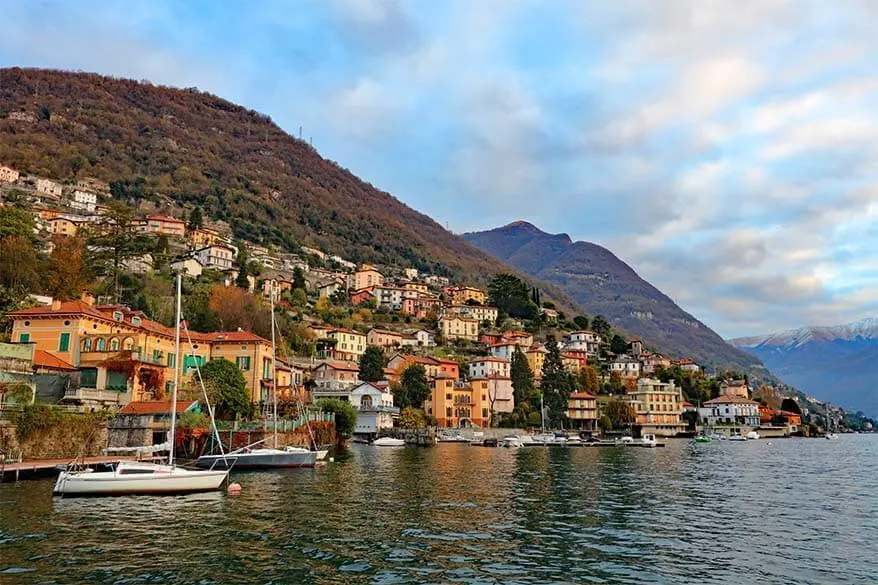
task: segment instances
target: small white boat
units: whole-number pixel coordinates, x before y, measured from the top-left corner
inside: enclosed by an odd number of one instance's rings
[[[723,433],[713,433],[710,437],[714,440],[722,441],[727,440],[727,436]]]
[[[503,437],[500,444],[502,447],[511,448],[517,448],[521,447],[521,442],[520,438],[516,435],[508,435]]]
[[[644,434],[641,439],[641,443],[643,446],[653,448],[657,446],[657,442],[655,434]]]
[[[623,445],[632,444],[634,441],[633,437],[629,436],[623,436],[623,437],[616,439],[616,444],[619,445]]]
[[[831,432],[827,432],[823,437],[829,440],[834,440],[838,439],[838,435],[835,433]]]
[[[577,436],[573,436],[575,437],[568,437],[566,442],[568,446],[582,446],[583,442],[581,438]]]
[[[112,471],[98,472],[87,469],[79,471],[61,471],[52,491],[54,495],[69,496],[96,496],[146,494],[175,494],[217,490],[228,475],[228,470],[191,470],[176,466],[141,462],[121,462]]]
[[[755,431],[749,431],[745,437],[749,440],[756,440],[760,439],[760,435]]]
[[[389,447],[396,447],[405,446],[405,440],[389,437],[382,437],[373,441],[372,445],[376,446]]]
[[[320,461],[324,460],[327,456],[329,451],[328,449],[324,449],[320,450],[315,451],[317,455],[316,460]]]
[[[738,433],[729,436],[728,440],[731,441],[746,441],[747,437],[742,435]]]
[[[301,468],[306,467],[314,467],[318,452],[298,447],[287,447],[278,449],[270,448],[247,449],[223,455],[205,455],[198,458],[196,466],[202,468],[210,468],[215,467],[224,468],[233,466],[237,469]]]

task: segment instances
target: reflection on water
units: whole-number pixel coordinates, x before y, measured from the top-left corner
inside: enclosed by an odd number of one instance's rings
[[[52,500],[50,481],[0,485],[0,583],[496,583],[833,583],[873,582],[878,525],[878,479],[873,470],[878,436],[843,436],[839,441],[785,440],[695,445],[675,440],[665,449],[603,448],[504,450],[447,444],[432,448],[383,449],[357,445],[338,461],[321,469],[235,474],[244,489],[240,497],[219,493],[174,497],[134,497]]]

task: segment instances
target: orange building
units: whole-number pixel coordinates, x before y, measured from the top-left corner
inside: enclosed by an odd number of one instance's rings
[[[79,387],[70,391],[69,399],[87,403],[112,404],[159,399],[170,389],[177,361],[173,329],[148,319],[140,311],[134,311],[123,305],[94,306],[94,296],[84,294],[82,300],[54,301],[52,305],[16,311],[8,314],[13,323],[12,340],[21,343],[33,343],[36,347],[76,367],[79,371]],[[249,331],[207,333],[191,332],[181,334],[182,366],[183,382],[189,381],[199,366],[213,359],[227,359],[236,363],[243,372],[252,403],[263,400],[270,375],[270,342]]]
[[[442,377],[432,380],[431,398],[424,403],[425,412],[430,416],[434,416],[438,421],[439,426],[451,428],[463,428],[475,426],[486,427],[490,422],[489,381],[485,379],[474,380],[469,383],[457,382],[449,378]]]

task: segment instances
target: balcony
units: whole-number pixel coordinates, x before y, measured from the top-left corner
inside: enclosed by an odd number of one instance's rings
[[[366,405],[362,405],[362,404],[355,409],[359,412],[376,412],[380,413],[384,412],[394,414],[399,414],[399,408],[394,406],[365,404]]]
[[[121,405],[130,401],[130,395],[126,392],[107,390],[100,390],[93,388],[82,387],[78,388],[71,388],[66,390],[63,399],[68,400],[84,402],[95,402],[105,404],[117,404]]]

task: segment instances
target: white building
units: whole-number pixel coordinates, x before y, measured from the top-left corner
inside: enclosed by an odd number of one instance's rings
[[[382,430],[393,428],[393,419],[398,417],[399,409],[394,406],[393,397],[388,385],[379,385],[367,382],[363,382],[350,390],[349,401],[358,413],[354,433],[373,435]]]
[[[748,399],[729,395],[724,395],[712,400],[706,401],[698,410],[699,417],[704,424],[711,425],[744,425],[758,427],[760,423],[759,403]]]
[[[405,268],[403,272],[406,279],[412,281],[417,280],[419,274],[417,269],[411,268]]]
[[[56,197],[61,197],[63,189],[62,190],[62,185],[51,180],[42,178],[36,180],[35,186],[37,191],[43,193]]]
[[[469,378],[486,378],[497,377],[508,378],[510,375],[510,363],[509,359],[490,357],[478,358],[467,363],[468,373]]]
[[[402,346],[425,347],[434,347],[436,344],[434,335],[428,331],[420,329],[418,330],[404,332],[404,335],[402,339]]]
[[[487,321],[493,323],[497,320],[498,310],[496,307],[477,305],[453,304],[448,307],[448,312],[460,315],[461,316],[475,319],[480,322]]]
[[[6,166],[0,166],[0,182],[15,183],[19,178],[19,172],[16,170]]]
[[[516,348],[519,344],[509,341],[507,342],[502,342],[491,344],[488,348],[489,354],[493,357],[507,360],[511,360]]]
[[[211,245],[199,249],[192,252],[192,256],[201,263],[203,267],[208,268],[222,270],[227,270],[232,268],[234,264],[235,250],[230,247],[218,245]]]
[[[184,276],[195,278],[201,276],[204,267],[197,258],[188,257],[169,264],[170,268],[175,271],[179,272]]]
[[[602,340],[599,334],[589,330],[581,330],[570,333],[564,338],[564,351],[584,351],[591,355],[598,355]]]
[[[618,356],[609,366],[611,372],[618,372],[624,378],[639,378],[641,370],[641,362],[629,356]]]
[[[402,308],[404,299],[407,295],[417,297],[417,292],[404,289],[397,287],[382,285],[374,285],[372,289],[372,294],[375,299],[377,307],[397,311]]]
[[[76,189],[69,204],[73,208],[83,210],[90,212],[94,212],[97,204],[97,195],[92,192],[79,189]]]

